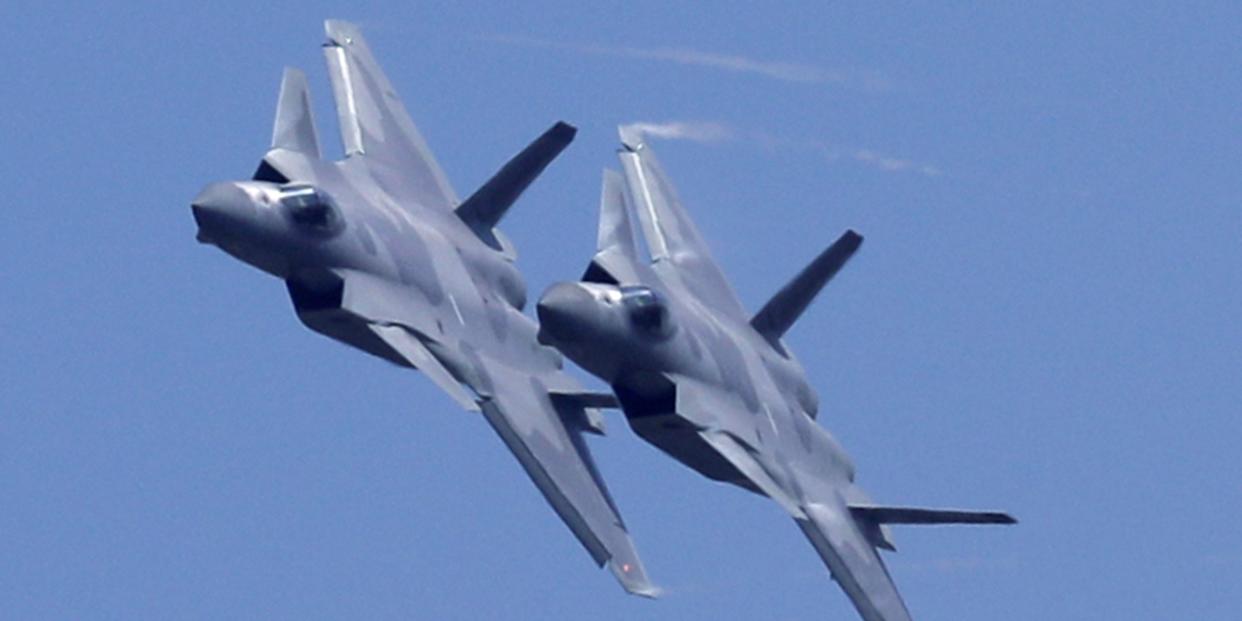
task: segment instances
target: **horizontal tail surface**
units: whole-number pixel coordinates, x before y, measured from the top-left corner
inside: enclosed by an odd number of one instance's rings
[[[864,238],[853,230],[849,230],[818,256],[813,261],[771,298],[751,320],[751,325],[779,351],[783,351],[780,340],[784,334],[801,315],[826,283],[831,280],[859,248]]]
[[[999,512],[958,510],[954,509],[936,509],[866,505],[850,505],[850,511],[860,519],[879,524],[931,525],[948,524],[1014,524],[1018,521],[1007,513]]]
[[[507,211],[524,191],[563,150],[571,143],[576,134],[576,128],[564,122],[557,122],[507,163],[490,179],[457,207],[456,212],[482,240],[499,249],[499,245],[492,232]]]

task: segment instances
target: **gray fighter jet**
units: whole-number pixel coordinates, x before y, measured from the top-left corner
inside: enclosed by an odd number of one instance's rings
[[[324,47],[346,156],[341,161],[322,160],[304,74],[294,69],[285,70],[271,146],[251,180],[211,183],[191,202],[201,240],[285,281],[298,318],[312,330],[399,365],[419,369],[465,409],[481,411],[545,497],[598,564],[607,564],[628,592],[655,595],[618,512],[589,454],[582,433],[603,431],[598,408],[616,404],[613,396],[590,393],[563,371],[561,354],[537,342],[535,321],[523,313],[527,288],[514,265],[515,251],[495,226],[525,188],[574,138],[575,128],[559,122],[519,153],[465,201],[459,201],[355,25],[328,20]]]
[[[1012,523],[1016,520],[1002,513],[885,506],[874,503],[855,482],[854,465],[836,440],[815,421],[819,400],[782,336],[861,244],[862,237],[849,230],[789,282],[753,317],[745,312],[674,193],[651,148],[637,132],[621,128],[623,174],[605,170],[597,251],[581,282],[553,284],[537,303],[541,339],[611,385],[634,432],[656,447],[705,476],[772,498],[795,520],[865,621],[897,621],[911,618],[876,548],[893,549],[888,524]],[[638,257],[630,213],[636,210],[651,261]]]

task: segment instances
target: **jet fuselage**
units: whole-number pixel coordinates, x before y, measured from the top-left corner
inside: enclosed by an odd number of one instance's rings
[[[613,386],[633,431],[661,450],[704,475],[756,491],[752,484],[700,440],[698,430],[714,426],[765,448],[758,456],[771,473],[797,487],[796,470],[815,478],[839,473],[848,485],[855,471],[851,460],[830,433],[812,420],[819,402],[796,358],[777,355],[748,324],[738,324],[707,309],[689,296],[661,293],[659,285],[619,286],[597,283],[559,283],[548,290],[537,305],[543,342],[553,344],[569,358]],[[677,406],[676,383],[670,377],[687,378],[727,396],[709,419]]]

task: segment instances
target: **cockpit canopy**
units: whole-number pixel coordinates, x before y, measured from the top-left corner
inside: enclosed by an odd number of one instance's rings
[[[330,234],[338,232],[344,224],[339,208],[329,194],[314,186],[303,184],[295,184],[282,187],[279,202],[292,221],[300,227],[317,233]]]
[[[641,332],[653,337],[664,338],[672,334],[673,330],[667,303],[659,293],[645,286],[623,286],[621,290],[621,302],[629,318],[631,325]]]

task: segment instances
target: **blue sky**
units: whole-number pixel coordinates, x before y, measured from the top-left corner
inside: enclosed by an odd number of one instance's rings
[[[0,148],[0,286],[0,599],[7,618],[418,618],[775,619],[854,618],[852,610],[798,531],[773,503],[704,480],[636,439],[619,417],[593,448],[653,578],[668,591],[659,602],[627,597],[579,548],[481,418],[462,413],[427,381],[307,332],[294,318],[282,284],[195,242],[188,201],[207,181],[248,176],[266,146],[282,66],[308,70],[324,143],[339,153],[319,46],[325,16],[357,20],[459,193],[466,194],[556,118],[579,125],[579,137],[505,219],[532,292],[579,274],[592,249],[600,168],[613,165],[617,123],[645,122],[667,137],[655,147],[744,302],[752,309],[847,226],[868,237],[862,251],[789,335],[823,400],[821,419],[855,457],[863,484],[882,502],[1010,509],[1023,520],[1018,528],[899,529],[890,567],[917,619],[1239,619],[1242,406],[1242,139],[1242,11],[1235,4],[955,7],[792,4],[664,7],[664,3],[434,6],[224,3],[210,9],[9,3],[0,8],[0,30],[8,44]]]

